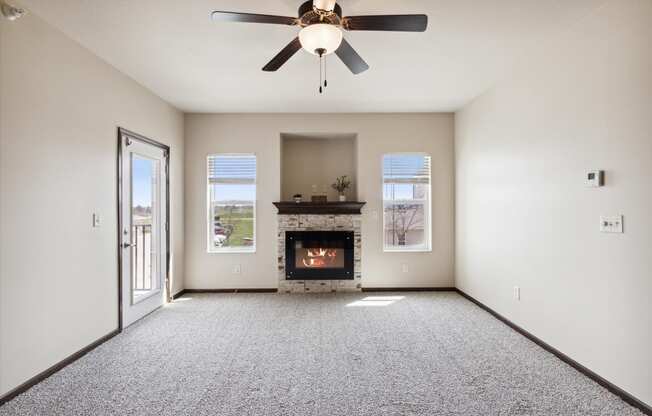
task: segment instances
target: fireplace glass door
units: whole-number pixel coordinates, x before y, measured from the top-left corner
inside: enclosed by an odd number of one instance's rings
[[[290,280],[312,279],[323,280],[353,279],[354,232],[311,231],[309,232],[286,232],[286,278]]]

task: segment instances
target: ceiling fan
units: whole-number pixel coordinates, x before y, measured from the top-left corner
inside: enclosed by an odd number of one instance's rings
[[[380,31],[423,32],[427,29],[428,19],[427,15],[420,14],[400,15],[343,16],[341,6],[334,0],[310,0],[302,4],[298,11],[298,17],[292,17],[220,11],[212,11],[212,19],[216,21],[275,24],[301,27],[299,35],[293,40],[264,67],[263,71],[271,72],[276,71],[302,48],[308,52],[320,57],[320,75],[322,66],[321,62],[325,56],[335,53],[354,74],[358,74],[368,70],[369,66],[343,37],[342,29],[349,31]],[[320,76],[320,92],[322,92],[322,84]],[[326,80],[323,87],[327,86]]]

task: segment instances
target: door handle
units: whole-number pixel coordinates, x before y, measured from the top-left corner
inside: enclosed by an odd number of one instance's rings
[[[134,244],[130,243],[122,243],[122,248],[129,248],[134,246]]]

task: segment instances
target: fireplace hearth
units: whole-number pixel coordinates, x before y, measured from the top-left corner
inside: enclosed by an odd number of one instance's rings
[[[285,268],[287,280],[354,280],[354,232],[344,231],[286,231],[285,236]]]

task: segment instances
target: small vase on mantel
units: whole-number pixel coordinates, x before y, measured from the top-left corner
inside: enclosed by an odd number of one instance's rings
[[[342,202],[346,202],[346,195],[342,194],[340,194],[339,197],[339,201]]]

